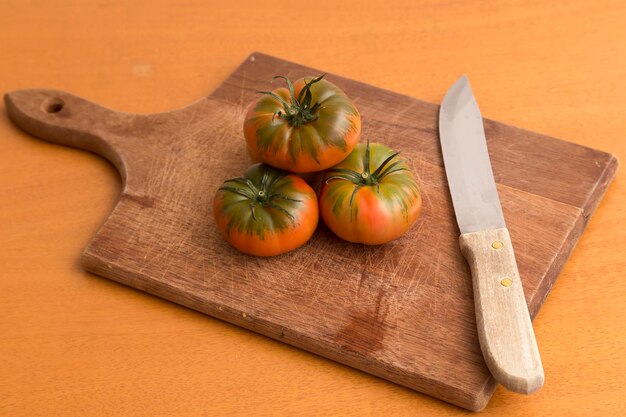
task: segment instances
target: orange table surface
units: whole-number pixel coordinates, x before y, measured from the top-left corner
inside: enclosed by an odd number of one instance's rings
[[[318,1],[313,3],[264,1],[36,1],[0,1],[0,92],[37,87],[59,88],[120,111],[157,112],[183,106],[209,93],[252,51],[263,52],[437,103],[452,83],[462,72],[468,74],[484,116],[613,153],[626,161],[626,3],[622,1],[506,1],[414,2]],[[3,109],[0,113],[0,416],[349,416],[453,416],[470,412],[82,271],[78,264],[79,254],[115,205],[122,183],[112,165],[94,155],[36,140],[14,126]],[[499,388],[482,415],[533,416],[617,416],[626,414],[626,255],[626,187],[621,168],[534,323],[546,375],[545,387],[536,395],[524,396]]]

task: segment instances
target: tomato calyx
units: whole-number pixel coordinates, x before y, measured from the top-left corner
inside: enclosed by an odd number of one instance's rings
[[[232,178],[225,181],[219,190],[226,191],[236,194],[248,200],[251,218],[255,221],[257,220],[255,210],[259,207],[275,209],[280,211],[288,217],[292,223],[295,223],[295,217],[286,209],[275,203],[276,200],[282,200],[296,202],[303,202],[302,200],[291,198],[275,190],[276,184],[287,174],[273,176],[271,179],[266,170],[262,176],[258,183],[253,182],[251,179],[243,177]]]
[[[340,168],[332,168],[327,171],[330,175],[325,181],[326,184],[333,180],[342,180],[351,182],[356,185],[350,197],[350,207],[352,204],[355,196],[360,189],[365,186],[375,186],[378,193],[379,191],[380,182],[387,176],[393,173],[409,169],[404,166],[398,166],[406,162],[402,160],[394,160],[401,152],[395,152],[389,155],[372,173],[370,163],[370,142],[368,138],[364,156],[363,165],[364,169],[361,173],[350,169]]]
[[[317,120],[317,111],[320,107],[320,103],[312,103],[312,95],[310,89],[312,85],[322,80],[326,74],[312,78],[308,83],[305,79],[305,85],[296,96],[293,84],[288,77],[280,75],[272,77],[275,79],[280,78],[285,80],[290,94],[289,102],[282,97],[275,93],[270,91],[256,91],[261,94],[269,95],[279,101],[284,106],[284,111],[280,110],[274,113],[272,120],[277,117],[287,121],[290,125],[296,127]]]

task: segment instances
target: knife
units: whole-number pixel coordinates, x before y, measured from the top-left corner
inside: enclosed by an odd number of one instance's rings
[[[509,390],[527,394],[537,391],[544,383],[544,374],[508,230],[506,226],[490,162],[481,114],[466,76],[462,76],[447,92],[440,107],[439,120],[439,131],[445,169],[457,221],[460,231],[460,248],[470,267],[472,277],[477,327],[480,345],[486,364],[496,380]]]

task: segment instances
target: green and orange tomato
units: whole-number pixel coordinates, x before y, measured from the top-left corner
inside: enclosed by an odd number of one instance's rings
[[[322,171],[340,162],[351,152],[358,142],[361,130],[361,119],[358,111],[353,103],[340,88],[322,77],[305,77],[293,83],[286,77],[282,76],[273,77],[284,79],[288,88],[279,88],[272,91],[259,91],[263,94],[248,108],[244,123],[244,134],[252,159],[261,161],[274,167],[297,173]]]
[[[301,246],[309,240],[316,228],[319,216],[317,196],[311,187],[300,177],[262,164],[255,164],[248,169],[243,176],[225,181],[218,190],[213,202],[214,215],[218,226],[229,243],[243,253],[259,256],[269,256],[281,254]]]
[[[320,195],[320,213],[327,226],[338,236],[347,241],[371,245],[382,244],[398,238],[406,232],[419,216],[422,202],[418,186],[405,161],[398,159],[399,153],[382,144],[369,143],[357,145],[347,158],[327,171],[324,178]]]

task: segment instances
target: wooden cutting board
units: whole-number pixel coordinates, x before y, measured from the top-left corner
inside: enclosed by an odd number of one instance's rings
[[[258,89],[269,89],[272,75],[283,74],[293,79],[322,72],[258,53],[253,53],[215,92],[185,108],[165,113],[140,115],[115,112],[59,90],[22,90],[5,95],[6,108],[11,119],[29,133],[46,140],[92,151],[110,160],[121,173],[125,187],[117,206],[82,255],[82,264],[89,271],[381,377],[473,411],[485,407],[496,386],[484,363],[477,338],[470,273],[458,245],[458,233],[441,158],[437,126],[438,106],[330,74],[326,77],[341,87],[354,100],[363,117],[363,136],[401,151],[418,178],[424,197],[423,215],[405,236],[384,246],[370,247],[340,241],[321,224],[311,241],[299,250],[273,258],[246,257],[230,247],[221,237],[213,220],[212,197],[223,180],[241,175],[249,164],[242,132],[244,112]],[[534,318],[615,173],[617,162],[613,155],[485,119],[489,150],[503,208],[513,241],[530,313]]]

